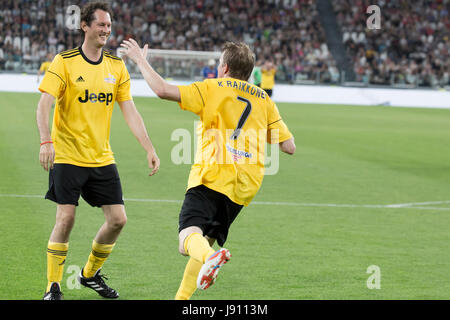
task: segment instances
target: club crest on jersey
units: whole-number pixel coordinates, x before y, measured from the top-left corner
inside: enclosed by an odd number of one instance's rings
[[[93,103],[99,102],[102,103],[106,102],[107,107],[113,100],[113,93],[105,93],[101,92],[97,94],[95,93],[89,93],[89,89],[88,91],[86,88],[84,98],[79,96],[78,100],[79,102],[84,103],[90,102]]]
[[[115,84],[116,82],[116,80],[112,74],[109,74],[109,77],[105,78],[104,79],[105,82]]]

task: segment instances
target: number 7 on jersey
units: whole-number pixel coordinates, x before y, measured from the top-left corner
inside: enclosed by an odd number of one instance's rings
[[[237,139],[241,132],[241,130],[246,121],[250,114],[252,109],[252,106],[249,100],[239,96],[236,96],[238,100],[246,103],[246,106],[244,110],[239,119],[237,126],[235,130],[230,137],[231,140],[237,140]]]

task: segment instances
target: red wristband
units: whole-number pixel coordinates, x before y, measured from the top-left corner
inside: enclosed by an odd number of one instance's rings
[[[40,142],[40,146],[45,145],[43,144],[54,143],[51,141],[45,141],[41,143]]]

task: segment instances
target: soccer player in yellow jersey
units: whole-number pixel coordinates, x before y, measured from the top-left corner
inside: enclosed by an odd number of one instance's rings
[[[175,299],[189,299],[197,288],[206,289],[214,283],[221,266],[231,258],[229,250],[222,248],[216,251],[211,247],[215,241],[222,247],[226,240],[229,228],[243,206],[247,206],[260,188],[264,173],[264,149],[266,142],[278,143],[282,151],[291,154],[295,152],[294,138],[283,121],[275,104],[263,90],[247,82],[254,66],[254,56],[247,44],[227,42],[224,46],[218,68],[218,79],[209,79],[184,86],[177,86],[169,84],[156,73],[146,60],[148,44],[141,50],[133,38],[120,44],[125,48],[125,54],[136,63],[151,89],[161,98],[178,102],[181,109],[190,111],[198,115],[201,121],[198,129],[199,141],[195,162],[191,169],[187,190],[179,218],[179,252],[190,257]]]
[[[100,295],[107,298],[118,298],[118,292],[106,285],[100,272],[105,261],[111,252],[121,231],[127,220],[122,194],[120,179],[109,141],[111,118],[114,105],[117,101],[129,127],[147,153],[148,164],[152,175],[157,172],[160,163],[142,119],[135,106],[130,93],[130,77],[123,61],[103,49],[111,32],[111,11],[106,3],[95,2],[86,5],[81,12],[81,28],[84,34],[83,46],[57,54],[38,88],[42,93],[37,110],[37,122],[41,139],[40,160],[42,167],[49,172],[49,189],[45,197],[57,203],[56,222],[49,239],[47,253],[47,274],[48,282],[44,300],[57,300],[62,299],[60,284],[68,248],[69,236],[74,224],[76,207],[80,196],[92,206],[101,207],[104,213],[105,221],[94,238],[90,255],[78,278],[81,284],[96,291]],[[49,128],[49,116],[51,107],[56,98],[51,136]]]
[[[273,91],[273,89],[275,85],[275,76],[277,69],[272,60],[268,59],[264,63],[261,68],[261,88],[265,90],[269,96],[270,97],[272,97]]]
[[[45,74],[49,67],[53,59],[53,55],[52,53],[48,53],[46,57],[46,60],[41,64],[37,74],[37,82],[39,83],[41,74]]]

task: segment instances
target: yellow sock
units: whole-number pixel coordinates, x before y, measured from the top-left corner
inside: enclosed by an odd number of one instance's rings
[[[186,266],[182,280],[179,288],[175,296],[175,300],[189,300],[195,291],[197,287],[197,280],[198,274],[203,264],[193,258],[190,258]]]
[[[64,266],[67,254],[68,248],[68,243],[57,243],[49,241],[47,251],[47,277],[48,283],[47,287],[46,292],[49,292],[51,284],[54,282],[60,283],[62,279],[63,275]]]
[[[211,256],[216,250],[212,249],[205,237],[198,233],[192,233],[187,236],[184,242],[184,248],[186,253],[191,257],[195,259],[203,264],[209,256]]]
[[[83,276],[87,278],[93,277],[97,270],[101,268],[116,244],[99,244],[94,239],[92,246],[92,250],[90,254],[87,262],[83,270]]]

